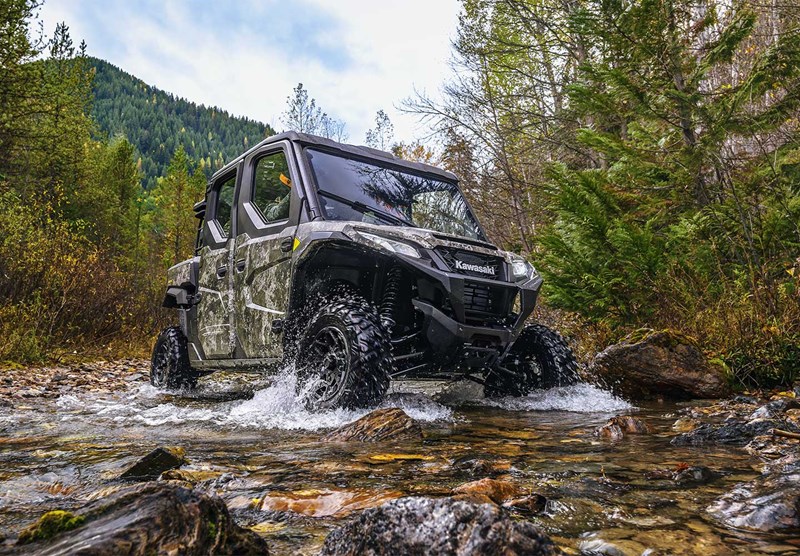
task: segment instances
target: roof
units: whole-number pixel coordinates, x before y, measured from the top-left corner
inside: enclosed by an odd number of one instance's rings
[[[234,159],[212,175],[211,181],[213,181],[220,175],[230,171],[234,167],[245,157],[264,146],[286,140],[309,146],[317,146],[368,159],[377,159],[418,172],[433,174],[451,181],[457,181],[457,177],[452,173],[432,165],[416,162],[408,161],[395,156],[391,153],[368,147],[336,142],[330,139],[294,131],[288,131],[267,138]]]

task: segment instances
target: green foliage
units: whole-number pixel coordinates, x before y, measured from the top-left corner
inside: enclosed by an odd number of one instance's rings
[[[742,383],[786,381],[797,374],[796,349],[800,342],[800,170],[800,8],[794,4],[725,3],[718,0],[583,0],[568,3],[545,0],[464,0],[455,47],[457,72],[444,89],[442,102],[420,97],[406,107],[431,120],[445,145],[445,162],[459,174],[493,238],[509,248],[525,250],[545,275],[544,298],[552,306],[578,314],[580,324],[611,341],[639,328],[677,329],[699,339],[710,352],[729,363],[732,376]]]
[[[655,233],[653,220],[642,222],[628,216],[621,208],[621,204],[605,182],[606,175],[599,171],[570,172],[562,167],[555,175],[555,220],[551,231],[541,242],[546,249],[541,269],[545,274],[550,290],[550,301],[567,309],[579,312],[598,320],[608,319],[613,324],[628,323],[637,315],[643,316],[652,311],[657,293],[654,287],[663,271],[665,243],[664,236]]]
[[[729,363],[737,380],[749,384],[791,380],[796,374],[799,329],[797,279],[791,270],[800,264],[797,163],[800,140],[796,130],[800,84],[800,32],[793,26],[762,47],[753,44],[756,27],[765,23],[745,3],[725,12],[714,2],[698,12],[689,1],[648,0],[631,4],[588,0],[573,18],[573,25],[598,48],[581,66],[581,77],[570,89],[571,106],[586,125],[575,133],[576,144],[599,163],[594,167],[559,168],[552,179],[553,221],[541,241],[546,253],[543,268],[548,274],[548,299],[557,305],[623,330],[632,327],[678,327],[704,339]]]
[[[97,357],[98,350],[114,342],[137,346],[152,334],[159,323],[158,298],[163,269],[158,258],[150,256],[151,231],[146,225],[159,210],[142,190],[133,145],[120,136],[109,141],[92,139],[97,130],[91,117],[92,73],[82,47],[74,48],[66,25],[58,25],[52,38],[30,39],[30,29],[36,27],[33,15],[37,4],[33,0],[15,1],[0,6],[3,66],[0,105],[8,119],[0,122],[0,294],[0,359],[29,362],[55,359],[73,351],[82,356],[87,345]]]
[[[193,252],[197,228],[197,221],[194,217],[193,207],[196,202],[203,199],[206,182],[205,177],[199,167],[192,173],[190,167],[190,160],[182,147],[178,147],[169,165],[166,176],[157,180],[157,184],[151,195],[154,206],[152,213],[152,230],[155,250],[161,253],[160,259],[165,269],[191,256]]]

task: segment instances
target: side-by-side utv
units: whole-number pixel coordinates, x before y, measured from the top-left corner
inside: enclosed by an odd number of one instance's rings
[[[577,380],[574,355],[559,334],[540,324],[527,324],[543,281],[531,263],[490,243],[458,186],[457,176],[433,166],[405,161],[375,149],[344,144],[290,131],[267,139],[217,172],[209,182],[205,199],[194,207],[200,222],[195,256],[170,268],[164,306],[177,309],[181,324],[162,331],[152,357],[151,383],[164,388],[194,387],[200,376],[221,369],[275,369],[291,363],[298,374],[298,385],[308,391],[308,404],[317,408],[368,406],[380,402],[392,378],[469,378],[482,383],[487,396],[524,395],[533,389],[569,384]]]

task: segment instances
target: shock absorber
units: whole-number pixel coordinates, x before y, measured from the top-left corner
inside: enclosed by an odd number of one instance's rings
[[[395,316],[398,312],[399,299],[401,284],[402,270],[397,266],[392,266],[388,271],[383,294],[379,310],[381,320],[385,327],[391,332],[396,322]]]

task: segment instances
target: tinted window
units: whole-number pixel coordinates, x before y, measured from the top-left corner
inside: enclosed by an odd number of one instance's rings
[[[230,236],[231,214],[233,203],[236,175],[233,175],[218,186],[217,204],[215,214],[216,219],[226,236]]]
[[[275,152],[257,160],[253,188],[252,202],[260,211],[266,222],[272,222],[288,218],[291,187],[292,183],[290,177],[287,161],[283,152]]]
[[[409,225],[473,239],[485,240],[483,233],[469,209],[461,192],[454,183],[392,167],[386,167],[371,163],[313,150],[307,150],[308,155],[317,183],[322,205],[326,218],[333,220],[348,220],[391,225]]]

